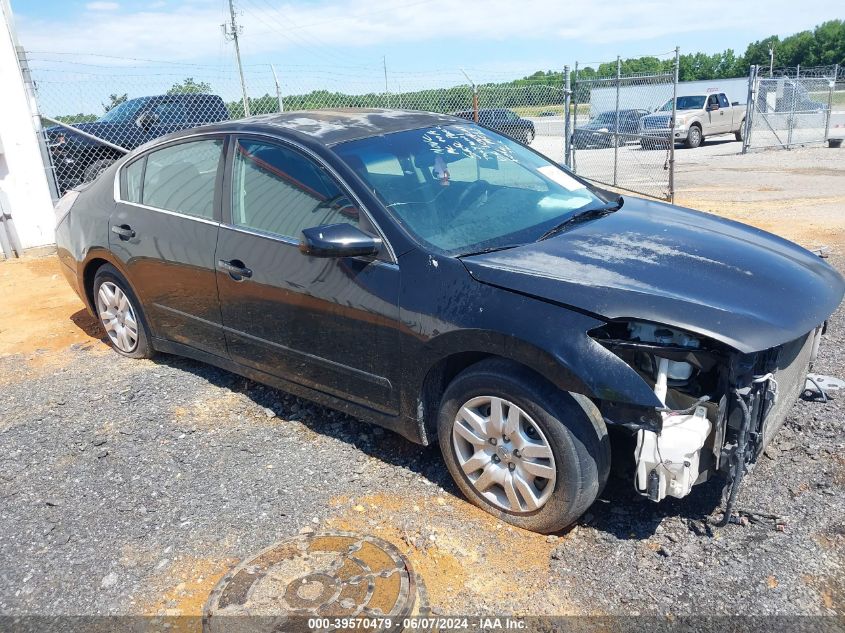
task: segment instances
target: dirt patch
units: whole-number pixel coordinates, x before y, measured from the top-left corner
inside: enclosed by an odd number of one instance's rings
[[[211,591],[225,574],[238,562],[235,558],[214,559],[205,559],[187,556],[182,556],[171,562],[161,574],[151,579],[149,583],[153,588],[162,588],[156,597],[142,603],[140,611],[146,615],[167,616],[168,630],[174,633],[202,633],[202,624],[200,618],[205,604]]]
[[[34,369],[57,362],[53,352],[64,350],[72,345],[85,346],[91,344],[97,346],[104,333],[95,319],[87,313],[82,302],[70,287],[60,270],[60,264],[55,256],[9,260],[0,264],[0,356],[19,355]]]
[[[491,604],[499,613],[530,614],[575,614],[580,612],[564,600],[559,590],[553,590],[549,583],[549,562],[551,553],[560,539],[532,533],[504,524],[473,506],[457,498],[442,496],[409,499],[404,497],[380,494],[356,499],[336,497],[328,504],[336,509],[337,515],[326,522],[331,528],[375,535],[395,545],[410,561],[416,572],[423,578],[433,610],[455,613],[478,611],[479,605]]]

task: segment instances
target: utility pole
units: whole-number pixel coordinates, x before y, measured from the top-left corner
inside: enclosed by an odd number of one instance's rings
[[[774,49],[774,43],[771,43],[769,47],[770,57],[770,79],[773,75],[773,71]]]
[[[384,72],[385,88],[385,92],[387,104],[387,107],[390,108],[390,94],[388,84],[388,79],[386,61],[386,56],[383,56],[383,66]]]
[[[224,36],[228,39],[232,39],[234,44],[242,91],[242,97],[244,109],[244,117],[250,117],[250,111],[245,80],[242,65],[238,39],[240,31],[236,21],[236,15],[234,7],[234,0],[229,0],[230,18],[232,22],[222,24]]]
[[[282,94],[280,84],[273,64],[269,64],[273,75],[277,98],[278,112],[283,114],[284,110],[284,106]]]

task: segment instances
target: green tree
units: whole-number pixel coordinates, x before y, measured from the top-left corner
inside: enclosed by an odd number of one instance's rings
[[[175,83],[167,92],[167,94],[198,94],[211,92],[211,84],[207,82],[196,82],[193,77],[188,77],[180,83]]]
[[[128,97],[128,93],[123,93],[122,95],[114,94],[114,93],[109,96],[109,103],[102,104],[105,112],[109,111],[115,107],[127,101]]]

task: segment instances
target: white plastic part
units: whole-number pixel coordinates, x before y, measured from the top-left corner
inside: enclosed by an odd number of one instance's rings
[[[699,463],[701,451],[712,427],[704,407],[698,406],[693,414],[673,415],[664,415],[662,431],[659,435],[651,431],[639,430],[635,453],[636,465],[636,490],[654,501],[659,501],[668,496],[679,498],[686,496],[699,476]]]
[[[658,358],[658,371],[655,384],[654,391],[655,394],[662,404],[666,405],[667,385],[668,385],[667,378],[669,369],[670,361],[664,358]]]
[[[660,343],[666,345],[673,345],[695,349],[699,347],[700,343],[698,339],[685,333],[662,326],[640,322],[631,322],[628,327],[631,337],[647,343]],[[693,366],[688,363],[677,361],[668,361],[666,375],[669,380],[683,381],[689,379],[693,372]],[[662,337],[658,332],[664,332]],[[668,337],[664,334],[668,332]]]

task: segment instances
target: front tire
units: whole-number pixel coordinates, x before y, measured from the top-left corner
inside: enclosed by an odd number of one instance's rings
[[[439,444],[448,469],[459,488],[471,502],[501,520],[527,530],[544,533],[559,531],[577,520],[595,500],[606,483],[610,466],[610,448],[605,425],[595,405],[586,397],[561,391],[527,368],[505,360],[495,359],[476,364],[457,376],[444,393],[438,420]]]
[[[703,142],[704,138],[702,134],[702,130],[697,125],[693,125],[689,130],[687,138],[685,142],[685,147],[692,149],[699,147]]]
[[[97,270],[93,285],[93,303],[98,318],[107,335],[107,339],[112,348],[121,355],[133,358],[151,358],[154,354],[150,341],[149,329],[139,301],[126,280],[120,272],[110,264],[105,264]]]

